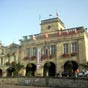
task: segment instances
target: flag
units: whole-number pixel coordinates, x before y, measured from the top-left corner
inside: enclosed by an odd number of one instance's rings
[[[58,16],[58,12],[56,10],[56,16]]]
[[[41,48],[38,48],[37,57],[37,69],[41,68],[40,67],[41,59]]]
[[[69,35],[69,30],[66,30],[66,34]]]
[[[74,29],[74,31],[77,35],[78,32],[77,29]]]
[[[62,34],[61,30],[60,32],[59,30],[58,35],[61,36]]]
[[[52,14],[49,14],[49,16],[52,16]]]
[[[45,38],[48,38],[48,33],[45,33]]]
[[[32,36],[33,40],[36,40],[36,36],[34,35]]]

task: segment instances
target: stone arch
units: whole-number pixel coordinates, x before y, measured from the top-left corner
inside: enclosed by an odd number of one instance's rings
[[[78,63],[75,61],[66,61],[64,65],[64,72],[66,72],[70,71],[75,72],[78,68]]]
[[[0,77],[2,77],[2,69],[0,69]]]
[[[26,76],[35,76],[36,66],[36,65],[32,63],[28,63],[26,67]]]
[[[55,76],[56,74],[56,65],[52,62],[47,62],[44,64],[43,71],[43,76]]]
[[[10,66],[7,70],[7,77],[12,77],[13,75],[14,70],[15,72],[15,68],[11,67]]]

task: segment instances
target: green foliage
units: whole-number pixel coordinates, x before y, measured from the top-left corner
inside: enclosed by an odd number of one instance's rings
[[[70,60],[66,67],[66,71],[70,73],[71,75],[73,71],[73,68],[72,70],[73,65],[71,61]]]
[[[50,62],[47,62],[46,66],[49,67],[51,66]]]
[[[32,75],[32,71],[29,71],[27,74],[28,77],[31,77]]]
[[[13,72],[13,76],[18,76],[18,72],[24,67],[24,65],[20,63],[12,62],[9,66],[10,71]],[[11,69],[14,68],[14,70]]]
[[[8,52],[7,57],[10,57],[10,54]]]
[[[81,65],[84,69],[88,70],[88,62],[86,63],[80,64],[80,67]]]
[[[5,62],[7,63],[4,65],[9,66],[10,66],[10,63],[9,62]]]
[[[30,64],[29,62],[28,67],[30,67],[31,69],[32,65],[31,62]]]
[[[13,61],[11,64],[13,66],[15,66],[17,63]]]

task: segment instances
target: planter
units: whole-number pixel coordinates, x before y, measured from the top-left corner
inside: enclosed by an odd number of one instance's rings
[[[62,57],[66,58],[69,57],[69,54],[62,54]]]
[[[42,55],[41,58],[42,60],[48,58],[48,56],[46,55]]]
[[[31,60],[34,60],[36,57],[37,56],[31,56]]]
[[[22,59],[24,60],[30,60],[30,57],[27,56]]]
[[[15,66],[16,64],[17,63],[13,61],[12,63],[11,61],[11,65]]]
[[[48,57],[51,59],[55,57],[55,56],[56,55],[52,54]]]
[[[71,56],[76,56],[78,54],[76,53],[71,53]]]

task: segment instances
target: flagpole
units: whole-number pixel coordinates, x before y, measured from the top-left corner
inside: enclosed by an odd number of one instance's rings
[[[58,18],[58,11],[56,9],[56,15]]]

